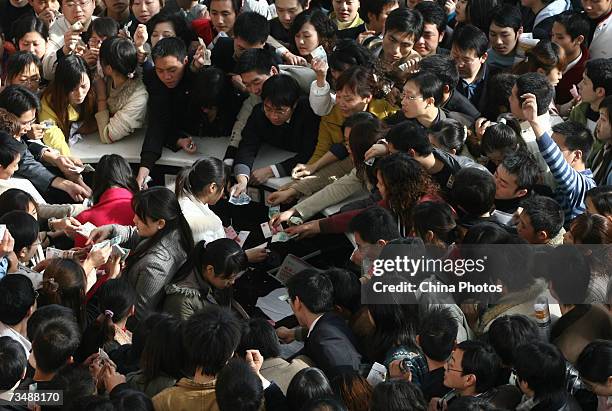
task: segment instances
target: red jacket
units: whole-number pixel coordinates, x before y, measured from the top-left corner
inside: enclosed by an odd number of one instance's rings
[[[83,224],[89,222],[98,227],[109,224],[117,224],[129,226],[133,225],[134,213],[131,202],[133,195],[128,189],[122,188],[109,188],[101,196],[97,204],[89,209],[82,212],[75,218]],[[75,242],[75,247],[83,247],[87,239],[83,236],[77,235]]]
[[[365,210],[365,208],[361,209],[358,209],[336,214],[318,221],[321,233],[343,233],[348,232],[349,223],[353,218]],[[442,202],[443,200],[437,195],[427,194],[420,198],[418,202],[431,201]],[[389,209],[389,205],[387,201],[381,199],[376,205],[384,208]]]
[[[586,64],[589,59],[589,50],[583,47],[581,57],[577,63],[571,69],[564,73],[561,79],[554,90],[556,90],[555,101],[558,104],[564,104],[568,102],[573,98],[570,91],[573,85],[579,86],[577,85],[582,79]]]

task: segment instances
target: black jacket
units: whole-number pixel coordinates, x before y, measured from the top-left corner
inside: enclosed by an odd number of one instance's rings
[[[148,103],[147,128],[141,152],[141,166],[151,169],[160,157],[164,146],[176,151],[180,148],[176,146],[177,139],[189,136],[185,130],[197,128],[197,120],[190,116],[190,97],[194,74],[186,66],[183,77],[175,88],[170,89],[161,82],[154,69],[145,71],[144,80],[149,96]]]
[[[344,320],[337,313],[329,312],[323,315],[317,322],[309,336],[305,339],[304,353],[315,362],[316,366],[322,370],[330,380],[335,376],[347,370],[359,371],[359,367],[361,363],[361,356],[356,349],[357,343],[355,338],[352,332]]]
[[[299,163],[306,163],[311,157],[317,142],[320,118],[313,113],[307,97],[299,98],[295,109],[289,122],[279,126],[273,125],[265,115],[262,102],[255,106],[242,132],[242,139],[237,151],[234,164],[236,174],[243,174],[250,175],[254,161],[262,144],[266,143],[279,148],[296,153],[295,155],[275,164],[281,177],[289,175],[294,166]]]
[[[57,176],[47,169],[42,163],[37,160],[29,147],[23,140],[19,140],[20,144],[20,160],[18,164],[18,169],[15,173],[15,177],[19,177],[29,180],[39,192],[43,194],[47,192],[52,182]],[[44,146],[34,143],[32,145],[32,150],[35,150],[37,156],[40,158]]]

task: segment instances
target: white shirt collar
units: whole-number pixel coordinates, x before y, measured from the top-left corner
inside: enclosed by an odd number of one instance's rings
[[[579,62],[582,57],[582,51],[581,51],[578,57],[569,63],[568,63],[563,72],[563,74],[567,73],[570,70]]]
[[[31,349],[32,349],[30,341],[24,337],[12,328],[4,323],[0,322],[0,336],[6,336],[10,337],[20,343],[24,349],[26,357],[27,358],[29,357]]]
[[[319,316],[314,320],[309,328],[308,335],[307,333],[307,338],[309,337],[315,326],[319,320],[323,315],[322,313],[320,316]]]

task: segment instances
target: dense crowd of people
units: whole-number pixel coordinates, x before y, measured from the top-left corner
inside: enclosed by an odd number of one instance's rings
[[[1,0],[0,5],[0,410],[53,409],[77,410],[364,411],[505,410],[536,411],[612,411],[612,75],[612,0],[129,0]],[[325,254],[325,238],[346,233],[355,249],[341,267],[304,268],[281,282],[293,316],[277,324],[257,310],[247,313],[231,291],[245,271],[268,264],[271,244],[243,249],[244,239],[217,214],[220,208],[249,210],[249,193],[283,177],[285,184],[264,198],[270,212],[263,227],[296,250],[315,236]],[[395,258],[420,256],[452,264],[453,269],[408,276],[398,268],[376,272]],[[160,183],[160,162],[166,149],[190,153],[193,164],[179,170],[172,188]],[[121,140],[133,139],[143,137],[139,164],[103,149]],[[100,139],[98,160],[87,165],[73,153],[81,141]],[[228,141],[223,158],[209,156],[200,136]],[[490,259],[490,268],[464,275],[462,260]],[[289,153],[263,165],[255,160],[270,146]],[[343,206],[333,215],[321,213],[337,203]],[[465,280],[481,291],[461,292]]]

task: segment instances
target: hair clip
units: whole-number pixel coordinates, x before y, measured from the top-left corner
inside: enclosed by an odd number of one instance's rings
[[[104,315],[110,317],[111,319],[115,316],[114,315],[113,311],[109,310],[105,310],[104,313]]]
[[[48,279],[44,282],[48,285],[49,291],[50,291],[54,293],[58,291],[59,289],[59,284],[55,281],[56,280],[52,277]]]
[[[500,118],[502,119],[499,119],[498,123],[506,125],[507,124],[507,120],[504,118]]]
[[[131,72],[127,74],[127,76],[129,79],[133,79],[135,76],[135,72]]]

